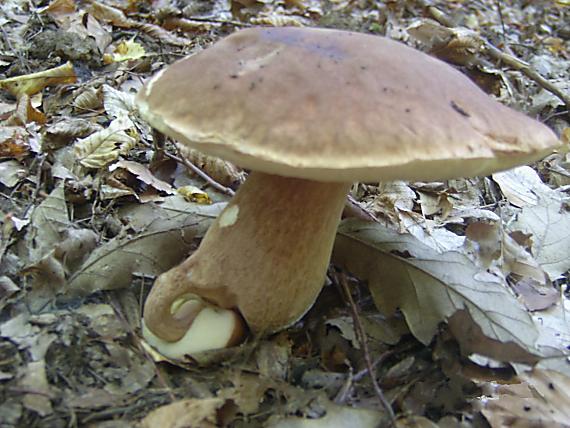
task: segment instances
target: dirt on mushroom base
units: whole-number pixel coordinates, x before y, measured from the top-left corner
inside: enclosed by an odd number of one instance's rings
[[[192,251],[213,213],[193,205],[191,217],[179,214],[190,209],[185,201],[169,196],[164,185],[121,167],[109,173],[107,165],[115,162],[124,145],[129,160],[140,163],[153,176],[179,185],[203,185],[176,166],[176,153],[166,141],[169,156],[152,160],[153,149],[139,142],[129,149],[137,129],[148,139],[148,131],[121,118],[111,145],[97,134],[81,147],[91,147],[92,170],[75,170],[72,147],[77,141],[105,128],[129,108],[129,92],[139,84],[132,72],[150,73],[148,56],[101,67],[96,57],[89,61],[61,50],[47,59],[17,54],[27,50],[21,34],[36,34],[57,29],[95,41],[100,52],[117,53],[120,43],[136,35],[150,56],[159,51],[167,61],[205,45],[243,23],[329,24],[359,31],[376,31],[413,43],[405,28],[431,11],[412,3],[405,8],[392,3],[362,10],[356,4],[334,7],[316,2],[287,3],[282,9],[267,3],[233,3],[232,24],[219,24],[230,16],[217,3],[191,5],[183,17],[166,15],[163,28],[144,20],[144,10],[117,9],[117,4],[92,2],[88,16],[82,4],[74,11],[55,1],[40,16],[31,13],[38,3],[4,1],[0,18],[6,33],[0,67],[6,78],[52,68],[72,58],[80,80],[75,86],[55,86],[30,101],[46,115],[47,124],[21,126],[22,114],[14,115],[15,101],[2,93],[2,118],[18,129],[2,127],[2,173],[4,221],[2,251],[0,350],[4,364],[0,369],[0,417],[5,426],[61,426],[77,419],[79,425],[104,422],[129,427],[156,408],[183,399],[195,400],[181,407],[203,425],[243,424],[244,415],[249,415],[249,424],[279,424],[279,417],[336,418],[371,427],[378,423],[380,405],[370,386],[352,319],[334,286],[328,287],[305,322],[248,350],[224,356],[227,363],[188,372],[166,365],[155,366],[136,345],[141,297],[155,273],[177,258],[173,247],[183,246],[183,253]],[[373,361],[378,361],[380,384],[398,411],[425,417],[441,424],[479,418],[469,398],[489,392],[489,381],[510,379],[512,367],[475,355],[467,362],[458,351],[456,337],[439,332],[428,348],[412,338],[401,316],[385,319],[378,315],[364,286],[352,284]],[[496,270],[496,244],[506,238],[483,224],[490,222],[504,226],[517,208],[504,202],[493,183],[505,181],[468,181],[360,186],[354,189],[354,197],[384,222],[389,221],[440,251],[455,247],[467,222],[476,224],[471,252],[484,257],[487,269]],[[444,2],[439,10],[498,45],[513,37],[536,48],[535,55],[515,44],[510,49],[550,79],[568,81],[568,55],[561,17],[562,5],[502,4],[502,23],[494,2]],[[524,206],[520,228],[506,231],[518,243],[509,247],[509,266],[523,297],[553,334],[541,335],[543,349],[563,349],[564,336],[552,339],[561,328],[560,293],[546,301],[536,282],[545,276],[531,261],[563,253],[558,240],[550,239],[528,259],[519,249],[538,245],[528,234],[544,226],[557,237],[564,231],[565,211],[551,198],[548,203]],[[532,83],[518,71],[471,67],[481,54],[457,48],[459,33],[435,49],[466,60],[466,69],[504,101],[561,128],[568,126],[560,99]],[[556,188],[567,185],[565,164],[554,157],[542,165],[540,179]],[[53,292],[80,279],[91,296],[75,297],[68,289],[54,301]],[[414,253],[405,247],[391,254],[405,261]],[[120,91],[118,95],[102,89],[102,79]],[[208,195],[217,202],[225,198],[207,188]],[[526,92],[519,92],[519,80],[529,84]],[[540,389],[542,375],[528,385]],[[514,200],[512,187],[505,194],[508,201]],[[161,207],[152,206],[153,201],[166,198]],[[151,249],[158,241],[160,258]],[[535,26],[548,21],[549,30]],[[532,406],[529,417],[543,405]],[[420,227],[427,217],[429,229]],[[557,224],[547,223],[556,214]],[[98,257],[91,258],[94,244]],[[91,48],[86,55],[99,55]]]

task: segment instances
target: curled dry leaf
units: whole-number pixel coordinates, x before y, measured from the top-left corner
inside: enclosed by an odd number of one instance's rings
[[[108,53],[103,56],[103,61],[105,64],[109,64],[113,63],[139,59],[144,57],[146,53],[143,46],[132,39],[120,42],[114,49],[112,53]]]
[[[134,129],[134,125],[128,116],[123,115],[112,121],[107,128],[94,133],[83,139],[78,140],[74,147],[75,153],[78,160],[81,165],[87,168],[92,168],[96,169],[101,168],[114,161],[122,154],[125,154],[133,148],[138,139],[128,134],[129,130]]]
[[[212,202],[207,192],[204,191],[195,186],[190,185],[186,185],[181,187],[177,189],[177,192],[183,196],[187,201],[191,202],[195,202],[201,204],[211,204]]]
[[[121,28],[134,28],[154,37],[163,42],[177,46],[184,46],[190,43],[190,39],[181,38],[154,24],[142,23],[126,17],[124,13],[120,10],[97,1],[91,1],[89,4],[89,10],[91,14],[101,21],[107,22]]]
[[[149,169],[145,166],[136,162],[125,160],[120,160],[109,167],[110,172],[120,168],[125,169],[136,176],[141,181],[159,191],[169,194],[174,194],[175,192],[171,185],[155,177]]]
[[[24,127],[20,126],[2,126],[0,129],[0,159],[11,158],[21,158],[25,156],[29,153],[28,135]]]
[[[519,384],[499,386],[492,397],[487,397],[482,400],[483,404],[482,413],[493,428],[498,428],[507,426],[520,427],[537,427],[566,428],[570,427],[570,378],[563,374],[548,370],[535,369],[531,372],[520,375],[522,382]]]
[[[532,206],[537,204],[541,195],[548,197],[555,193],[555,192],[542,182],[536,171],[528,166],[521,166],[507,171],[495,173],[492,176],[493,180],[498,184],[501,190],[509,202],[517,207]]]
[[[83,138],[102,129],[101,127],[88,120],[77,118],[66,118],[54,124],[47,126],[42,143],[44,149],[54,150],[67,145],[75,138]]]
[[[216,157],[210,156],[202,153],[185,145],[177,145],[177,147],[182,156],[202,170],[217,182],[225,186],[229,186],[237,182],[244,182],[246,175],[240,168],[229,162]]]
[[[19,98],[24,95],[30,96],[40,92],[46,87],[63,84],[75,83],[77,79],[72,62],[68,62],[61,66],[43,71],[26,75],[19,76],[6,79],[0,81],[0,88],[6,90],[16,97]]]
[[[116,118],[128,115],[135,111],[134,102],[134,95],[129,93],[118,90],[108,85],[103,85],[102,89],[103,97],[103,104],[106,112],[112,117]]]
[[[462,65],[468,64],[474,60],[476,55],[483,47],[484,43],[480,36],[473,31],[466,28],[452,28],[446,27],[433,20],[427,19],[423,19],[413,23],[407,28],[407,32],[415,38],[419,40],[427,46],[431,53],[444,60]]]
[[[536,361],[535,343],[538,333],[531,317],[518,301],[502,279],[479,268],[465,255],[458,251],[437,252],[410,235],[401,235],[378,224],[349,219],[340,224],[332,260],[368,282],[375,304],[386,314],[392,314],[397,308],[402,311],[413,334],[424,344],[428,344],[438,329],[438,325],[461,311],[468,314],[465,318],[465,323],[481,330],[482,335],[495,342],[497,346],[490,348],[486,345],[477,350],[477,343],[464,342],[471,350],[494,358],[509,360],[513,346],[521,350],[517,357],[523,360]],[[455,337],[461,344],[469,338]]]
[[[91,87],[85,88],[78,89],[74,95],[77,94],[74,98],[73,105],[77,110],[84,111],[92,111],[96,110],[100,108],[102,104],[102,100],[101,91]]]

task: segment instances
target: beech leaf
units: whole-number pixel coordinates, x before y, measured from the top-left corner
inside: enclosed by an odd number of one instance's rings
[[[388,316],[399,308],[404,315],[412,333],[424,344],[428,344],[437,331],[439,323],[447,321],[455,314],[464,313],[461,319],[465,323],[472,323],[472,330],[480,330],[481,334],[498,346],[490,347],[486,341],[469,341],[469,337],[456,337],[460,344],[466,346],[471,351],[497,358],[506,358],[505,344],[511,353],[513,346],[522,351],[515,356],[521,360],[536,361],[535,348],[538,333],[531,316],[516,298],[503,279],[480,269],[465,255],[458,251],[437,252],[409,234],[399,234],[379,224],[350,219],[341,223],[335,244],[333,261],[369,282],[370,291],[378,308]]]
[[[188,253],[192,247],[193,239],[203,235],[213,220],[219,213],[225,204],[203,205],[187,203],[181,196],[168,197],[164,205],[151,204],[138,205],[123,211],[124,218],[130,222],[131,227],[141,231],[134,236],[122,236],[114,239],[96,249],[70,279],[69,284],[70,291],[85,295],[96,291],[127,287],[131,282],[133,273],[148,275],[158,275],[180,262]]]

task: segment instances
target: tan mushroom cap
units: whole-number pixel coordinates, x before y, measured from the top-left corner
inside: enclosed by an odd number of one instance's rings
[[[496,102],[461,73],[445,63],[397,42],[381,37],[335,30],[300,28],[253,28],[234,33],[209,48],[174,64],[153,78],[137,98],[141,113],[154,127],[201,151],[227,159],[247,168],[273,174],[323,181],[388,180],[396,179],[425,180],[481,175],[541,158],[559,144],[555,134],[544,125]]]

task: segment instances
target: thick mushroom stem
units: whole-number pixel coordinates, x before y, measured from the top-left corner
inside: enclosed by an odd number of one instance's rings
[[[159,276],[145,302],[144,319],[146,327],[159,338],[168,341],[177,341],[187,332],[195,316],[192,310],[177,310],[184,306],[180,301],[194,295],[220,308],[237,310],[243,316],[250,330],[256,333],[270,333],[286,327],[300,319],[313,304],[323,285],[337,228],[350,183],[326,183],[253,172],[205,235],[198,250],[183,263]]]

